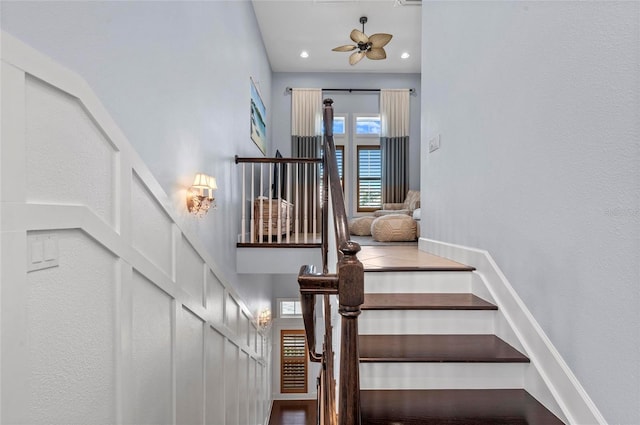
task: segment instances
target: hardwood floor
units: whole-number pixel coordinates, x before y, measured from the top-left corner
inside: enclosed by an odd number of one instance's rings
[[[269,422],[269,425],[315,425],[317,421],[317,404],[316,400],[274,400],[271,415]]]
[[[438,271],[470,271],[475,270],[474,268],[448,259],[421,251],[415,246],[362,246],[361,250],[358,254],[358,258],[363,264],[366,271],[376,272],[393,271],[417,271],[421,270]]]

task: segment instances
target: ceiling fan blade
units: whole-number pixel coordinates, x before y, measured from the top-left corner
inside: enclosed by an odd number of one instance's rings
[[[377,60],[386,59],[386,53],[384,49],[382,48],[371,48],[370,50],[366,52],[366,57],[369,59],[373,60]]]
[[[349,61],[350,65],[354,65],[358,63],[365,56],[365,52],[363,51],[358,51],[349,56]]]
[[[391,34],[381,33],[370,35],[369,40],[372,44],[372,48],[381,48],[385,46],[392,38],[393,37]]]
[[[369,39],[364,33],[356,29],[354,29],[350,34],[350,39],[356,43],[366,43],[370,40]]]
[[[354,45],[344,45],[332,49],[332,51],[341,52],[346,52],[355,50],[358,47]]]

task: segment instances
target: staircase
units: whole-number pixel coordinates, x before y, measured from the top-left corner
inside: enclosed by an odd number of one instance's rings
[[[333,123],[333,101],[327,98],[324,103],[323,187],[328,188],[323,194],[322,271],[311,265],[301,267],[298,277],[300,288],[302,312],[310,358],[322,363],[318,380],[318,404],[321,423],[348,425],[479,424],[494,425],[511,424],[552,425],[564,423],[525,390],[529,389],[544,400],[551,410],[560,411],[537,370],[531,363],[509,323],[493,303],[488,289],[473,268],[406,246],[387,247],[375,246],[363,247],[349,238],[348,223],[336,159],[336,151],[332,133]],[[321,354],[316,352],[315,303],[318,296],[324,296],[324,335]],[[334,340],[332,316],[328,301],[334,295],[339,296],[340,336]],[[334,347],[340,347],[339,366],[334,373]],[[335,273],[329,273],[329,255],[335,263]],[[335,376],[339,378],[339,397],[335,397]],[[333,216],[333,232],[329,231],[329,216]]]
[[[472,293],[475,288],[486,298],[473,268],[465,266],[446,270],[398,270],[379,268],[367,271],[365,264],[365,300],[359,322],[361,403],[362,425],[467,424],[505,425],[510,424],[551,425],[564,423],[524,390],[525,377],[530,367],[530,360],[524,353],[494,304]]]

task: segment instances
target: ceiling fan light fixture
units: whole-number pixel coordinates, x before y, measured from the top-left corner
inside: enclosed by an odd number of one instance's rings
[[[408,59],[410,56],[411,55],[407,52],[403,52],[401,55],[401,59]]]
[[[349,63],[352,65],[356,65],[365,55],[368,59],[375,60],[379,60],[386,59],[386,53],[383,46],[387,45],[393,36],[391,34],[381,33],[374,34],[369,37],[364,33],[364,25],[367,21],[367,17],[363,15],[360,19],[360,23],[362,24],[362,31],[355,29],[351,31],[350,36],[355,45],[343,45],[332,49],[333,51],[342,52],[352,51],[357,49],[358,51],[351,54],[349,58]]]
[[[303,58],[307,58],[309,57],[309,53],[308,52],[303,50],[300,54],[300,57]]]

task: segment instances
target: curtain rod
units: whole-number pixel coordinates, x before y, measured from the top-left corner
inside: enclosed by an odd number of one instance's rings
[[[339,92],[346,92],[350,93],[357,92],[365,92],[378,93],[382,90],[380,89],[365,89],[345,88],[324,88],[320,89],[324,92],[324,91]],[[289,87],[286,87],[286,91],[290,93],[292,92],[293,88]],[[410,94],[415,94],[415,89],[411,88],[409,90]]]

